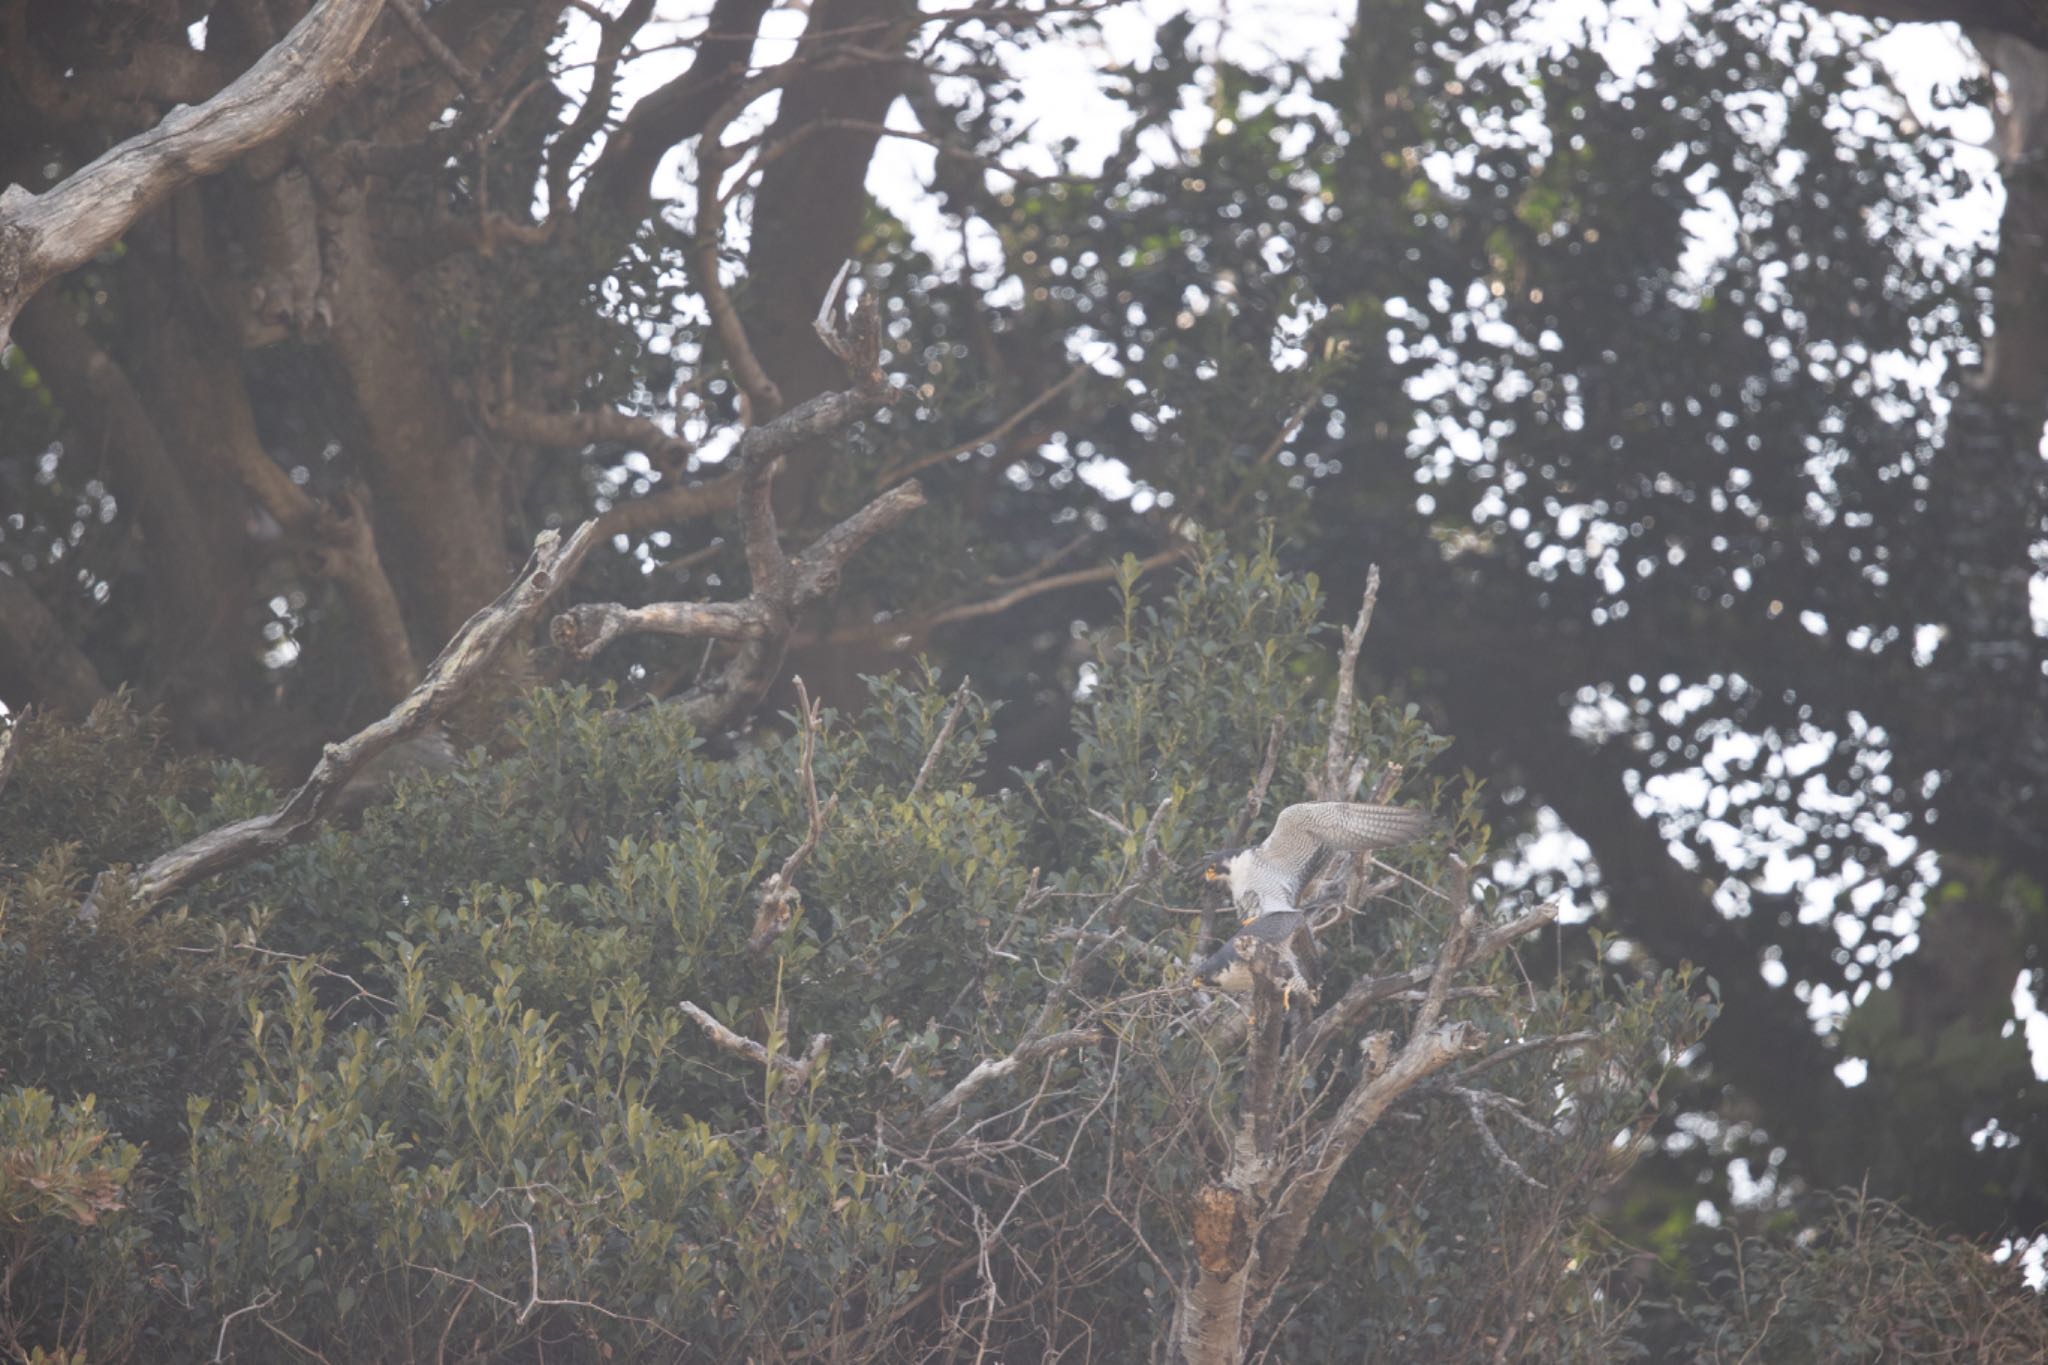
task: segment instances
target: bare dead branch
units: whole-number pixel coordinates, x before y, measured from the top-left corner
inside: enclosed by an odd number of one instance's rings
[[[235,1319],[252,1312],[259,1312],[270,1305],[278,1296],[275,1290],[265,1290],[258,1298],[241,1308],[228,1313],[223,1319],[217,1341],[216,1354],[213,1360],[213,1365],[221,1365],[224,1359],[225,1341],[230,1327]]]
[[[935,766],[938,756],[952,736],[969,694],[970,678],[964,676],[956,691],[939,730],[907,794],[911,798],[915,798],[923,789]],[[0,778],[0,785],[4,785],[4,778]]]
[[[351,779],[386,749],[432,725],[484,678],[490,666],[540,612],[554,592],[573,575],[596,540],[596,523],[587,521],[565,541],[555,529],[542,532],[521,575],[498,599],[471,617],[430,666],[425,679],[384,717],[344,740],[330,745],[303,784],[276,811],[220,827],[156,858],[131,879],[128,892],[146,908],[202,880],[309,837]],[[80,916],[95,918],[100,887],[97,883]]]
[[[959,1106],[990,1081],[1011,1074],[1021,1065],[1068,1048],[1101,1040],[1101,1031],[1086,1025],[1055,1034],[1050,1030],[1061,1006],[1088,968],[1111,947],[1124,940],[1118,922],[1124,910],[1158,874],[1165,862],[1160,850],[1160,823],[1174,800],[1169,796],[1154,807],[1138,852],[1135,874],[1119,891],[1097,907],[1072,935],[1078,945],[1059,981],[1048,994],[1018,1044],[1002,1059],[984,1059],[946,1094],[925,1109],[920,1121],[930,1130],[958,1111]],[[1034,875],[1032,890],[1028,890],[1020,914],[1039,896]],[[1110,933],[1095,933],[1094,926],[1099,919],[1112,925]]]
[[[858,389],[823,393],[745,432],[734,453],[735,473],[725,476],[738,507],[750,583],[748,597],[736,604],[671,603],[632,609],[619,604],[582,605],[562,614],[551,627],[556,642],[584,659],[622,635],[643,631],[739,641],[740,646],[716,673],[673,702],[700,730],[721,727],[749,710],[772,685],[801,607],[836,590],[846,562],[868,542],[923,505],[923,492],[915,480],[890,489],[831,528],[793,559],[783,550],[772,497],[774,473],[783,455],[833,433],[888,401],[890,392],[879,382]],[[599,526],[607,531],[615,524],[609,515]],[[709,494],[710,484],[687,492]]]
[[[1450,898],[1456,916],[1430,977],[1425,998],[1415,1017],[1412,1030],[1419,1035],[1434,1028],[1445,1004],[1452,977],[1463,965],[1479,922],[1478,909],[1470,900],[1470,867],[1454,854],[1450,859],[1453,870],[1453,888]]]
[[[0,346],[21,306],[50,280],[90,260],[179,186],[219,171],[244,153],[283,135],[308,116],[349,73],[349,61],[383,9],[383,0],[321,0],[291,31],[246,72],[201,105],[175,108],[155,127],[124,141],[39,196],[15,185],[0,192]]]
[[[1276,769],[1279,751],[1286,727],[1286,716],[1277,713],[1272,719],[1261,765],[1237,818],[1232,825],[1228,845],[1234,847],[1243,843],[1260,813]]]
[[[1359,613],[1353,625],[1344,629],[1334,710],[1328,740],[1319,799],[1337,801],[1349,799],[1353,793],[1347,777],[1353,761],[1349,747],[1355,698],[1355,677],[1358,656],[1372,619],[1381,581],[1377,564],[1370,566]]]
[[[878,388],[885,381],[879,363],[881,334],[876,296],[872,291],[865,293],[853,309],[848,327],[843,330],[834,322],[835,305],[855,262],[849,259],[843,263],[828,289],[812,326],[821,343],[843,364],[850,380],[858,386],[869,389]]]
[[[801,898],[794,884],[795,875],[816,847],[838,799],[837,793],[821,805],[816,787],[814,763],[817,736],[821,725],[821,703],[812,701],[800,677],[794,680],[799,702],[800,744],[799,775],[805,796],[808,821],[805,837],[783,864],[762,886],[755,925],[747,944],[749,953],[761,954],[794,921],[801,908]]]
[[[765,610],[750,600],[736,603],[658,602],[631,609],[616,603],[579,604],[556,616],[550,628],[554,642],[578,658],[588,660],[623,633],[650,633],[724,640],[758,640],[766,637],[772,627]]]
[[[1460,1098],[1487,1151],[1501,1166],[1527,1185],[1539,1190],[1547,1190],[1549,1187],[1529,1174],[1502,1146],[1486,1122],[1481,1093],[1464,1087],[1450,1087],[1450,1092]]]
[[[927,1107],[920,1119],[928,1127],[935,1126],[959,1109],[964,1103],[989,1082],[1011,1074],[1021,1066],[1075,1048],[1100,1043],[1105,1036],[1099,1028],[1082,1027],[1028,1040],[1020,1044],[1002,1059],[983,1059],[944,1095]]]
[[[720,1048],[766,1069],[773,1069],[801,1084],[807,1084],[817,1061],[829,1043],[829,1035],[814,1035],[804,1058],[799,1059],[779,1050],[772,1051],[760,1042],[737,1033],[718,1021],[694,1002],[685,1000],[678,1003],[679,1009],[697,1023],[711,1041]]]
[[[1302,1050],[1303,1065],[1311,1065],[1334,1040],[1356,1028],[1374,1006],[1429,986],[1436,969],[1434,964],[1386,977],[1361,978],[1315,1020]],[[1559,911],[1556,902],[1549,902],[1516,919],[1487,931],[1466,952],[1466,962],[1489,961],[1515,942],[1555,922]]]

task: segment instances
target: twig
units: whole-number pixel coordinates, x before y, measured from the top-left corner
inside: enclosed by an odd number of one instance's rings
[[[1486,1149],[1495,1160],[1523,1182],[1538,1190],[1547,1190],[1549,1187],[1529,1174],[1502,1146],[1485,1121],[1480,1092],[1461,1087],[1450,1087],[1450,1091],[1462,1100],[1469,1116]]]
[[[942,626],[998,614],[1026,600],[1051,592],[1113,580],[1121,567],[1114,562],[1029,581],[996,596],[973,602],[958,603],[919,617],[888,620],[876,625],[801,637],[798,642],[808,646],[885,645],[892,641],[923,635]],[[1141,574],[1186,557],[1193,547],[1177,546],[1139,560],[1138,569]]]
[[[1049,1032],[1060,1005],[1090,964],[1121,939],[1120,931],[1101,935],[1091,948],[1078,945],[1059,982],[1049,992],[1023,1038],[1004,1059],[983,1059],[945,1095],[924,1110],[921,1121],[931,1129],[990,1081],[1009,1074],[1027,1062],[1069,1048],[1101,1040],[1101,1030],[1085,1026],[1054,1034]],[[1115,931],[1123,911],[1164,864],[1159,845],[1160,824],[1173,799],[1170,795],[1154,807],[1138,855],[1138,867],[1132,879],[1106,902],[1098,906],[1074,936],[1079,939],[1091,932],[1096,919],[1107,920]]]
[[[1460,858],[1452,854],[1453,888],[1450,898],[1457,914],[1430,977],[1424,1001],[1416,1013],[1412,1033],[1419,1035],[1434,1028],[1445,1004],[1452,976],[1463,965],[1479,920],[1477,908],[1470,900],[1470,867]]]
[[[802,902],[794,884],[794,876],[817,845],[838,798],[837,793],[821,806],[814,776],[814,759],[822,702],[813,702],[799,677],[793,680],[798,694],[800,722],[800,778],[805,796],[808,822],[805,838],[762,887],[755,925],[747,944],[750,953],[762,953],[794,920]]]
[[[230,1326],[235,1319],[247,1313],[259,1312],[275,1301],[278,1296],[275,1290],[266,1289],[257,1299],[239,1309],[232,1311],[224,1317],[217,1340],[216,1354],[213,1360],[213,1365],[222,1365],[224,1358],[225,1340]]]
[[[1009,1075],[1023,1065],[1073,1048],[1100,1043],[1105,1035],[1099,1028],[1082,1027],[1022,1042],[1002,1059],[983,1059],[944,1095],[927,1107],[921,1121],[928,1126],[934,1125],[959,1108],[988,1082]]]
[[[908,797],[915,798],[923,789],[933,770],[940,753],[952,735],[969,694],[970,677],[964,676],[947,711],[939,731],[924,760],[908,792]],[[4,786],[4,769],[0,769],[0,786]]]
[[[749,583],[748,597],[737,603],[671,603],[629,608],[621,604],[582,604],[557,616],[551,626],[554,642],[573,657],[586,658],[625,634],[642,631],[737,640],[740,645],[713,675],[670,703],[701,732],[722,728],[749,711],[774,684],[800,609],[836,590],[846,563],[870,541],[924,504],[922,489],[914,480],[894,487],[832,527],[793,559],[782,549],[772,498],[772,474],[784,454],[835,432],[888,401],[889,392],[879,385],[822,394],[744,432],[734,454],[732,501],[738,505]],[[714,485],[677,491],[696,496]]]
[[[1465,1079],[1505,1061],[1536,1051],[1596,1041],[1600,1035],[1594,1031],[1586,1030],[1525,1040],[1505,1046],[1459,1069],[1453,1079]]]
[[[1286,716],[1277,713],[1272,719],[1261,766],[1233,825],[1229,842],[1233,846],[1242,844],[1260,813],[1276,769],[1279,751],[1286,727]]]
[[[1359,613],[1354,624],[1343,631],[1335,706],[1328,740],[1323,781],[1322,799],[1336,801],[1348,799],[1346,776],[1351,763],[1350,745],[1357,659],[1373,616],[1380,582],[1377,564],[1370,566]]]
[[[884,475],[879,483],[890,483],[1002,439],[1028,418],[1077,383],[1089,372],[1088,366],[1077,366],[1063,378],[1047,388],[992,427],[978,435],[951,447],[910,458]]]

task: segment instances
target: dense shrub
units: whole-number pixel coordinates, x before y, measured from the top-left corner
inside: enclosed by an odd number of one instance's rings
[[[1261,559],[1202,558],[1166,602],[1127,593],[1122,631],[1085,670],[1071,757],[1028,773],[986,772],[989,710],[929,678],[875,680],[863,714],[818,716],[811,762],[800,718],[738,738],[716,756],[661,706],[621,712],[575,688],[535,693],[500,744],[408,781],[360,821],[209,885],[186,907],[148,917],[114,899],[91,924],[75,916],[91,864],[63,843],[15,860],[0,885],[0,1045],[16,1096],[0,1112],[9,1171],[57,1172],[26,1205],[9,1183],[0,1230],[32,1268],[2,1303],[15,1351],[81,1349],[93,1360],[227,1358],[670,1360],[924,1359],[976,1342],[1010,1360],[1078,1347],[1095,1359],[1145,1359],[1166,1328],[1188,1244],[1187,1202],[1227,1147],[1243,1057],[1238,1006],[1192,990],[1181,964],[1196,946],[1194,857],[1225,840],[1270,740],[1278,736],[1267,814],[1307,794],[1331,723],[1315,590]],[[1542,940],[1474,968],[1449,1008],[1486,1038],[1486,1053],[1388,1115],[1332,1188],[1302,1262],[1276,1293],[1257,1340],[1288,1359],[1591,1359],[1618,1349],[1630,1321],[1577,1262],[1585,1211],[1639,1150],[1665,1070],[1704,1026],[1704,991],[1681,975],[1630,978],[1572,965]],[[1440,888],[1448,855],[1486,851],[1471,780],[1435,766],[1445,744],[1409,709],[1373,700],[1351,718],[1367,773],[1444,816],[1438,837],[1395,852],[1324,936],[1327,991],[1432,963],[1452,917]],[[67,764],[156,793],[161,838],[251,812],[275,798],[248,769],[220,769],[204,800],[180,803],[189,773],[103,752],[142,731],[95,718],[96,732],[32,726],[21,770],[61,784]],[[1374,1055],[1351,1043],[1407,1028],[1413,1003],[1391,996],[1284,1097],[1295,1154]],[[809,771],[828,806],[785,916],[757,935],[760,894],[811,831]],[[949,1097],[975,1067],[1052,1028],[1085,1032]],[[144,851],[96,825],[92,848]]]

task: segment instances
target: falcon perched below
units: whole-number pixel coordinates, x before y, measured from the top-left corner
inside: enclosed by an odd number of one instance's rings
[[[1280,813],[1269,836],[1261,844],[1233,853],[1209,855],[1203,874],[1209,881],[1228,876],[1233,900],[1241,918],[1249,923],[1264,915],[1296,910],[1299,894],[1338,853],[1368,851],[1407,842],[1425,835],[1435,823],[1425,811],[1394,806],[1338,802],[1315,802],[1290,805]]]

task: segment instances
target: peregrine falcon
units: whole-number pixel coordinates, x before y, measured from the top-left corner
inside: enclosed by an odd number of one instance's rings
[[[1337,853],[1366,851],[1407,842],[1425,835],[1435,823],[1427,812],[1410,808],[1346,802],[1316,802],[1291,805],[1280,813],[1269,836],[1257,846],[1230,853],[1215,854],[1204,860],[1204,876],[1211,881],[1227,877],[1240,918],[1249,923],[1264,915],[1297,910],[1297,897]]]

